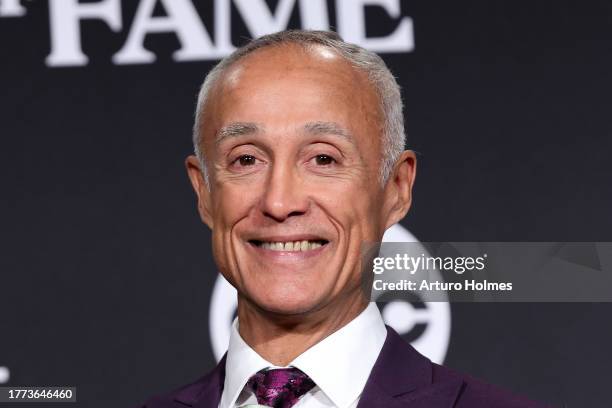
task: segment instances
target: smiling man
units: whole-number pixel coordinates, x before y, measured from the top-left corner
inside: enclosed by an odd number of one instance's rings
[[[212,230],[214,258],[223,276],[238,290],[238,319],[234,322],[227,354],[210,374],[172,393],[152,398],[145,407],[241,407],[245,406],[296,407],[525,407],[537,405],[429,362],[384,324],[375,304],[369,302],[361,288],[361,244],[381,240],[385,230],[403,218],[410,207],[416,166],[415,153],[404,150],[403,114],[399,86],[378,55],[343,41],[334,32],[286,31],[256,39],[223,60],[208,74],[199,94],[194,129],[195,155],[186,159],[187,170],[198,199],[198,209],[204,223]]]

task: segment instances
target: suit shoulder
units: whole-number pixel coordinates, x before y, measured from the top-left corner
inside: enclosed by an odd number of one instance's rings
[[[449,368],[432,363],[433,369],[433,379],[434,383],[448,380],[461,380],[463,384],[457,398],[455,407],[459,408],[478,407],[482,406],[500,408],[551,408],[552,406],[533,401],[521,396],[515,394],[500,387],[490,384],[466,374],[461,373]]]
[[[143,404],[138,407],[141,408],[185,408],[185,406],[194,406],[198,401],[205,400],[218,403],[223,385],[223,381],[225,376],[225,355],[214,369],[205,375],[197,380],[165,394],[159,394],[150,398]]]
[[[208,375],[206,375],[193,382],[168,392],[157,394],[149,398],[142,404],[137,407],[140,408],[179,408],[177,407],[185,408],[185,401],[187,400],[194,399],[201,394],[204,387],[208,381]]]

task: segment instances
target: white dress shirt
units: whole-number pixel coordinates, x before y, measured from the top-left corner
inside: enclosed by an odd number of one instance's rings
[[[356,407],[372,368],[383,346],[387,333],[383,320],[375,303],[370,303],[367,308],[349,323],[310,348],[294,359],[288,366],[298,368],[310,377],[316,385],[295,404],[294,408],[352,408]],[[271,368],[278,368],[264,359],[245,343],[238,331],[238,323],[237,318],[232,325],[226,360],[226,371],[223,390],[219,408],[238,408],[257,403],[254,393],[245,386],[250,377],[262,369]]]

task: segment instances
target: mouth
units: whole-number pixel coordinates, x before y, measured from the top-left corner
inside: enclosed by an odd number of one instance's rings
[[[329,241],[322,239],[315,239],[313,240],[295,240],[290,241],[268,240],[248,240],[249,243],[261,249],[279,252],[304,252],[316,250],[328,244]]]

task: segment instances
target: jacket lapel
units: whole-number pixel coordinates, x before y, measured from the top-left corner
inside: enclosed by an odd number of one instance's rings
[[[225,365],[226,357],[225,354],[216,367],[208,374],[199,380],[187,387],[181,390],[175,397],[175,401],[179,402],[187,406],[198,408],[217,408],[220,401],[224,383],[225,375]]]
[[[402,407],[417,408],[423,407],[432,408],[448,408],[454,406],[463,384],[461,378],[434,383],[433,374],[433,366],[430,360],[418,353],[412,346],[407,343],[391,328],[387,326],[387,337],[380,354],[373,368],[358,404],[358,408],[383,407],[398,408]]]

